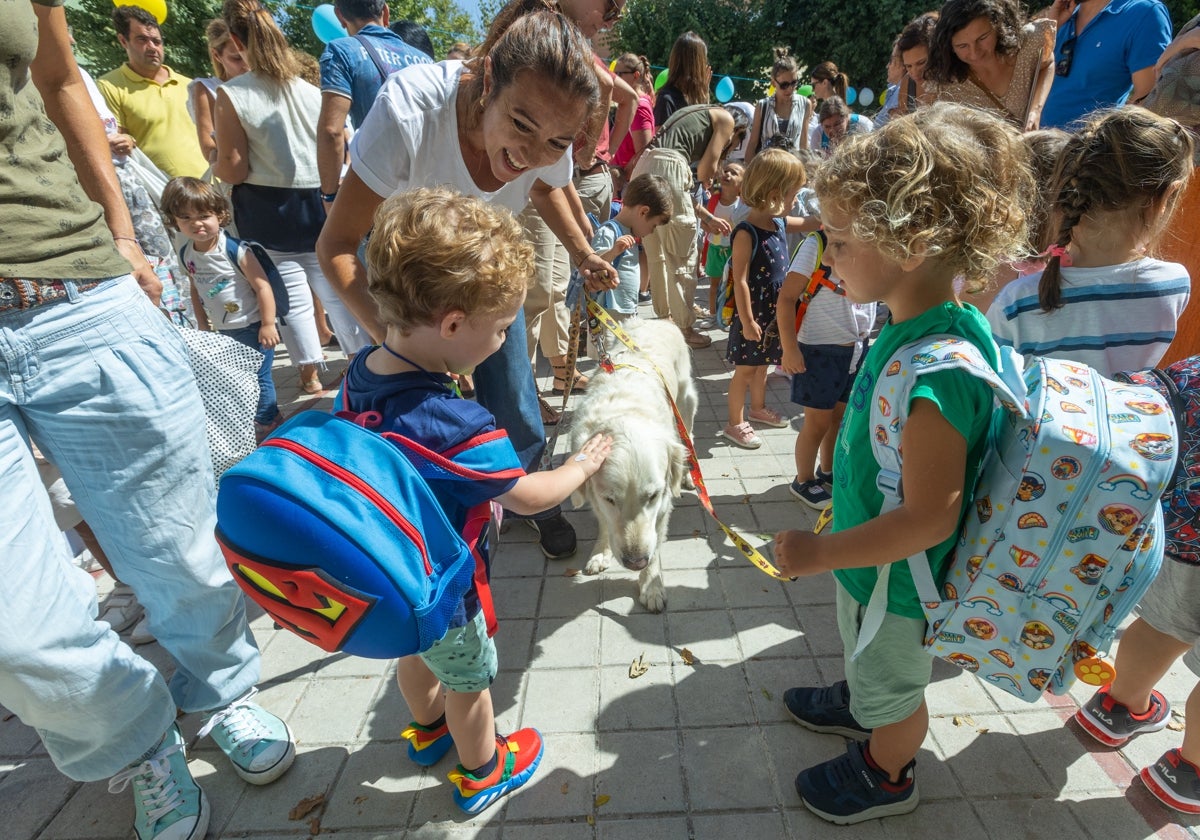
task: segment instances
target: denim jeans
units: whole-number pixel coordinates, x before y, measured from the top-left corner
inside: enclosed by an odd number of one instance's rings
[[[60,771],[84,782],[112,775],[150,750],[173,720],[177,706],[187,712],[222,708],[248,691],[259,678],[260,657],[246,621],[243,597],[233,582],[214,539],[215,496],[201,401],[181,337],[128,276],[66,301],[0,314],[0,575],[10,583],[7,605],[0,613],[0,702],[37,731]],[[72,565],[29,447],[29,437],[59,467],[82,515],[93,527],[118,576],[133,588],[146,610],[150,630],[178,664],[168,687],[155,665],[136,655],[107,625],[98,623],[94,581]]]
[[[256,423],[265,425],[273,422],[279,413],[276,390],[273,380],[272,371],[275,349],[262,346],[259,339],[261,321],[244,327],[220,331],[225,335],[263,354],[263,360],[258,370],[259,400],[254,419]]]

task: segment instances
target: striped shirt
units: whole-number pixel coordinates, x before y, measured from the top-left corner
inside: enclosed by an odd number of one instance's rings
[[[1176,323],[1189,300],[1190,278],[1184,266],[1144,257],[1122,265],[1098,267],[1068,267],[1061,269],[1063,307],[1046,314],[1037,303],[1040,272],[1017,279],[1002,289],[986,314],[998,344],[1012,346],[1026,356],[1049,356],[1087,364],[1106,377],[1118,371],[1155,367],[1176,335]]]

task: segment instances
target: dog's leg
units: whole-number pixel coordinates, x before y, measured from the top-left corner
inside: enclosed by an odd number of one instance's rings
[[[667,539],[670,510],[669,506],[665,511],[660,509],[658,525],[658,542],[647,565],[641,572],[639,576],[639,599],[649,612],[656,613],[661,612],[665,607],[666,603],[665,590],[661,571],[660,552]]]
[[[593,509],[595,513],[598,527],[598,534],[590,557],[584,569],[584,573],[588,575],[596,575],[608,568],[612,559],[607,526],[605,518],[593,503]]]

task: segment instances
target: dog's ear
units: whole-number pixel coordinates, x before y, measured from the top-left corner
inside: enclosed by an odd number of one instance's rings
[[[671,495],[676,498],[681,496],[684,479],[688,472],[689,467],[687,449],[680,443],[671,443],[669,450],[669,461],[667,479]]]
[[[581,485],[581,487],[572,493],[570,497],[574,509],[582,508],[586,503],[586,498]]]

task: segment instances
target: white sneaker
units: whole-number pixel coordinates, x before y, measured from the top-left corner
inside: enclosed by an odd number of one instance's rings
[[[133,626],[143,616],[144,612],[133,591],[128,585],[118,584],[114,588],[105,602],[103,611],[98,620],[109,625],[114,632],[121,633]]]
[[[130,635],[130,642],[135,645],[140,645],[156,642],[156,637],[148,630],[148,617],[143,616],[133,629]]]

